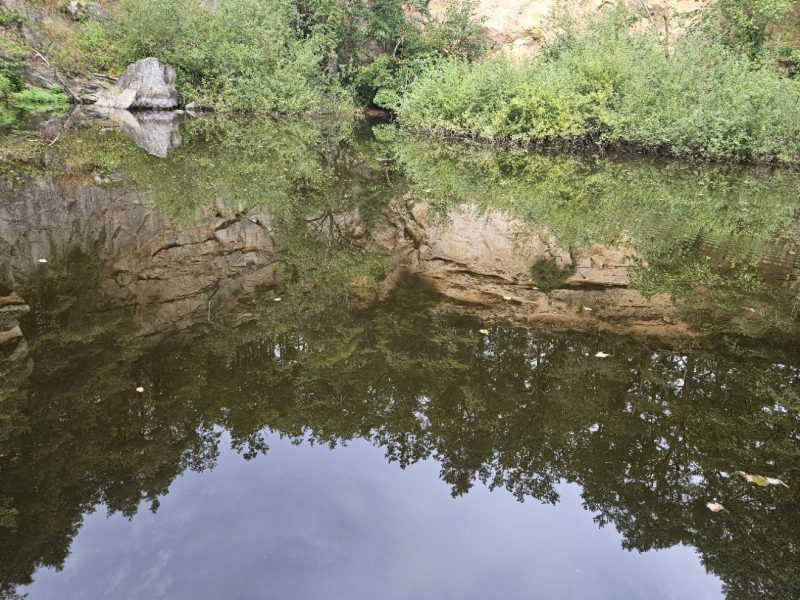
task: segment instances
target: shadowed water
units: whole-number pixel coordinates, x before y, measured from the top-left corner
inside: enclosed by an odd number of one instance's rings
[[[74,118],[59,144],[4,185],[0,201],[0,507],[0,591],[43,598],[792,598],[797,596],[800,387],[797,175],[783,171],[606,157],[539,155],[430,144],[352,122],[186,120],[167,158],[149,156],[112,126]],[[779,478],[790,486],[761,488],[734,475],[737,470]],[[727,510],[713,514],[706,505],[714,500]]]

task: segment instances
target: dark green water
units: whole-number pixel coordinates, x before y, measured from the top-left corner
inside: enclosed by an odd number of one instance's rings
[[[0,331],[9,331],[0,352],[0,592],[36,599],[153,598],[799,598],[800,592],[800,397],[799,176],[783,171],[633,159],[496,152],[401,139],[360,122],[312,123],[199,119],[148,134],[171,146],[166,158],[148,155],[114,126],[75,119],[62,139],[34,165],[8,172],[0,197],[0,298]],[[759,487],[734,475],[737,470],[779,478],[789,486]],[[714,500],[726,507],[718,514],[706,508]]]

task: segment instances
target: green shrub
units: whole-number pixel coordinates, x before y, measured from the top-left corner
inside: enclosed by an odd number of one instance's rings
[[[300,28],[300,15],[294,5],[287,0],[220,0],[218,8],[212,11],[203,9],[196,0],[123,0],[119,31],[120,48],[129,61],[152,55],[176,67],[179,73],[181,89],[187,101],[194,100],[224,109],[293,113],[319,109],[331,104],[328,94],[339,91],[333,82],[325,78],[322,67],[326,52],[325,40],[315,34],[305,35]]]
[[[387,51],[380,55],[371,63],[357,69],[353,83],[356,93],[365,102],[396,111],[402,97],[412,82],[420,75],[441,61],[455,58],[467,61],[474,61],[484,56],[488,49],[488,43],[481,30],[480,25],[472,16],[477,4],[475,0],[448,0],[442,15],[437,18],[432,17],[425,7],[412,6],[393,25],[394,29],[380,34],[379,38],[390,43],[383,48]],[[387,4],[401,5],[400,3],[383,0]]]
[[[214,10],[204,8],[195,0],[122,0],[117,36],[120,53],[128,62],[152,55],[177,68],[184,98],[224,109],[290,113],[305,112],[349,102],[351,88],[364,101],[394,107],[410,81],[441,57],[476,58],[487,49],[478,25],[470,18],[476,0],[450,0],[442,16],[434,19],[419,0],[220,0]]]
[[[5,97],[16,89],[14,82],[10,76],[4,72],[0,71],[0,96]]]
[[[770,41],[771,30],[786,16],[796,2],[792,0],[717,0],[709,8],[704,16],[710,32],[732,48],[745,51],[753,58],[761,57]]]
[[[430,133],[443,133],[491,140],[502,139],[525,143],[586,142],[635,147],[681,155],[700,155],[708,157],[797,161],[800,157],[800,121],[796,118],[800,99],[800,83],[760,65],[697,32],[676,41],[671,52],[667,52],[656,34],[633,30],[625,13],[614,13],[581,33],[569,32],[539,57],[518,63],[500,57],[472,64],[456,60],[439,63],[411,84],[398,107],[399,122],[405,127]]]
[[[0,7],[0,26],[5,27],[16,25],[24,22],[24,15],[20,11],[4,7]]]
[[[85,56],[86,61],[92,69],[103,71],[115,70],[119,67],[115,50],[107,28],[104,24],[92,21],[79,25],[77,41],[81,54]]]

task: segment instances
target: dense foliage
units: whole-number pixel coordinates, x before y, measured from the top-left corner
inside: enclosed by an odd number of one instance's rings
[[[773,57],[788,53],[790,59],[797,59],[796,50],[787,38],[787,32],[780,29],[779,25],[797,2],[793,0],[717,0],[709,8],[705,16],[706,32],[736,50],[745,52],[755,59],[761,59]]]
[[[722,158],[773,159],[790,162],[800,159],[800,123],[797,119],[800,84],[696,31],[678,40],[670,50],[654,32],[635,30],[627,13],[617,11],[584,31],[564,33],[541,56],[519,63],[501,57],[471,64],[456,60],[440,63],[412,84],[397,110],[401,124],[414,130],[491,140],[503,139],[523,143],[590,143],[631,146],[681,155],[699,155]]]
[[[355,88],[362,99],[370,102],[377,93],[394,94],[425,65],[442,56],[473,57],[484,48],[478,29],[469,18],[472,4],[456,1],[441,20],[432,19],[422,4],[395,0],[341,2],[337,0],[225,0],[206,6],[193,0],[123,0],[117,32],[120,48],[128,61],[152,55],[178,68],[184,98],[224,109],[294,113],[346,105],[353,96],[344,88]]]
[[[334,85],[325,80],[321,67],[325,56],[324,38],[314,32],[303,36],[298,8],[286,0],[221,0],[215,10],[208,10],[194,0],[125,0],[123,4],[123,17],[120,24],[120,46],[130,60],[152,55],[173,66],[179,71],[181,89],[187,101],[196,101],[228,109],[287,112],[298,112],[320,108],[330,101],[326,94],[334,92]]]
[[[474,15],[478,0],[449,0],[434,16],[424,0],[122,0],[102,3],[114,18],[97,20],[81,13],[65,21],[63,2],[41,23],[42,50],[63,73],[118,72],[124,64],[151,55],[177,67],[182,98],[224,110],[270,113],[320,112],[352,107],[354,102],[393,110],[404,127],[422,132],[531,144],[595,144],[631,147],[651,151],[729,159],[797,161],[800,154],[800,126],[796,118],[800,86],[792,77],[800,62],[792,13],[798,3],[792,0],[718,0],[693,24],[668,33],[624,8],[605,9],[591,26],[553,21],[541,56],[519,63],[496,52],[489,56],[490,45]],[[31,16],[6,10],[0,14],[0,30],[9,31]]]

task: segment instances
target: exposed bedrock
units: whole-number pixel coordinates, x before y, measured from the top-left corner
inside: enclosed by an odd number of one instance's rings
[[[522,57],[537,53],[548,32],[552,28],[553,15],[569,15],[578,22],[584,22],[596,18],[598,13],[611,9],[617,4],[615,0],[513,0],[479,0],[474,15],[481,20],[484,32],[497,48],[513,56]],[[640,14],[645,25],[663,27],[666,19],[672,30],[679,29],[695,11],[702,10],[707,4],[701,0],[624,0],[631,10]],[[447,0],[432,0],[428,6],[433,15],[440,16],[445,15]]]

